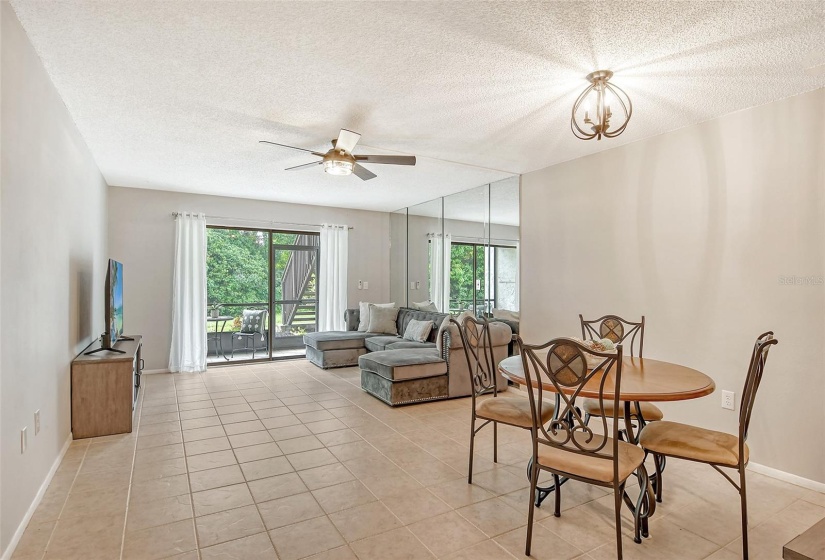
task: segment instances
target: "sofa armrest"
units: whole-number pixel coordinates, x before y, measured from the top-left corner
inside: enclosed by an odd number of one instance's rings
[[[344,313],[344,319],[347,331],[357,331],[360,321],[360,310],[357,308],[353,309],[346,309]]]
[[[491,319],[490,322],[500,322],[505,324],[509,326],[513,334],[519,334],[519,321],[515,321],[506,319]]]

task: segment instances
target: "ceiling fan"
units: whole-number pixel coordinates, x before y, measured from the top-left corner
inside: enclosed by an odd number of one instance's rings
[[[416,165],[416,156],[372,155],[354,155],[352,151],[360,140],[361,134],[341,128],[338,138],[331,140],[333,148],[325,153],[316,152],[306,149],[263,140],[258,142],[304,151],[322,158],[321,160],[288,168],[285,170],[295,170],[307,168],[323,164],[325,172],[334,175],[347,175],[354,174],[364,181],[369,180],[377,176],[360,164],[370,164]]]

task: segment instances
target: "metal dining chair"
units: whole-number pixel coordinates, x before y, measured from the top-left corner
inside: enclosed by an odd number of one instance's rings
[[[472,409],[468,477],[468,485],[472,482],[475,435],[483,428],[492,422],[493,428],[493,461],[497,463],[497,428],[499,423],[530,430],[534,424],[529,401],[523,398],[505,397],[498,397],[497,370],[497,361],[494,355],[491,330],[502,328],[510,328],[502,323],[490,322],[485,318],[478,319],[469,315],[460,323],[451,317],[449,321],[457,327],[467,361],[471,384]],[[548,403],[542,410],[542,417],[546,422],[551,419],[555,410],[553,405]],[[478,420],[483,422],[476,428]]]
[[[766,332],[758,337],[753,349],[740,404],[739,425],[739,436],[674,422],[664,421],[652,423],[646,426],[639,435],[639,442],[645,452],[653,454],[656,459],[656,501],[662,501],[662,473],[659,467],[659,457],[673,457],[708,464],[717,471],[738,490],[740,495],[743,549],[743,559],[748,560],[747,500],[745,470],[749,460],[749,450],[746,442],[748,430],[757,391],[761,382],[765,365],[770,347],[778,343],[771,332]],[[739,485],[725,472],[721,468],[735,469],[739,476]]]
[[[585,320],[581,314],[579,316],[583,340],[598,340],[604,338],[611,340],[615,344],[623,344],[631,357],[635,355],[634,349],[638,339],[638,357],[643,357],[645,319],[644,315],[639,322],[628,321],[615,315],[606,315],[596,320]],[[631,415],[639,424],[638,428],[641,430],[647,422],[660,420],[664,417],[661,409],[649,402],[632,402]],[[594,399],[586,399],[582,405],[586,415],[584,421],[589,422],[590,417],[613,416],[612,402],[605,403],[605,409],[600,408]],[[624,403],[619,401],[620,411],[624,410]]]
[[[570,338],[557,338],[541,345],[526,345],[518,338],[533,420],[531,431],[533,447],[530,478],[531,487],[525,553],[530,556],[534,510],[533,500],[540,471],[547,471],[552,474],[555,486],[555,517],[561,516],[561,478],[567,478],[613,489],[618,559],[622,559],[621,502],[630,505],[634,518],[634,541],[640,543],[642,534],[648,536],[647,519],[655,509],[652,487],[644,464],[645,454],[641,447],[619,440],[620,409],[619,402],[623,348],[620,343],[614,352],[595,352],[581,342]],[[586,424],[576,403],[585,387],[598,390],[597,402],[601,405],[611,402],[612,417],[601,416],[601,434]],[[538,413],[548,391],[560,397],[556,416],[547,426]],[[639,481],[640,494],[635,504],[625,490],[627,479],[635,473]],[[601,360],[598,368],[589,369],[587,355]],[[548,382],[552,389],[545,390],[543,384]],[[606,388],[608,392],[608,401],[604,400]],[[609,428],[607,418],[614,420]]]

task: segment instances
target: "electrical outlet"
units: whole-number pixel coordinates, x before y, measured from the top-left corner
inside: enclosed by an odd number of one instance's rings
[[[39,409],[35,411],[34,416],[34,431],[35,435],[38,435],[40,430],[40,411]]]
[[[363,283],[360,279],[358,282],[358,288],[359,290],[363,289]]]
[[[735,403],[734,401],[735,397],[735,393],[732,391],[722,391],[722,408],[731,410],[735,410]]]
[[[21,454],[25,453],[27,446],[27,429],[25,426],[21,431],[21,438],[20,442],[21,446]]]
[[[364,290],[368,290],[369,288],[369,283],[368,281],[364,281],[363,284],[363,288]]]
[[[420,287],[420,283],[421,285],[420,281],[416,281],[415,283],[416,287],[416,289],[419,289]]]

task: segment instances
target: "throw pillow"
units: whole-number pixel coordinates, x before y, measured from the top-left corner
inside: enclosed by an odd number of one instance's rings
[[[434,325],[434,322],[430,320],[424,321],[410,320],[405,330],[403,337],[404,339],[421,343],[426,342],[429,335]]]
[[[265,319],[266,310],[244,310],[240,332],[245,334],[258,333],[262,333]]]
[[[399,309],[394,307],[386,307],[373,304],[369,304],[369,324],[366,332],[395,335],[398,335],[396,322]]]
[[[358,332],[367,332],[368,330],[370,319],[370,306],[373,305],[380,307],[395,308],[395,303],[377,304],[372,304],[369,302],[359,302],[359,321]]]
[[[438,312],[439,311],[433,301],[427,300],[427,301],[416,303],[415,302],[411,303],[411,308],[422,311]]]
[[[504,309],[500,309],[494,308],[492,311],[493,318],[497,319],[515,321],[519,321],[519,317],[520,315],[518,311],[513,311]]]

